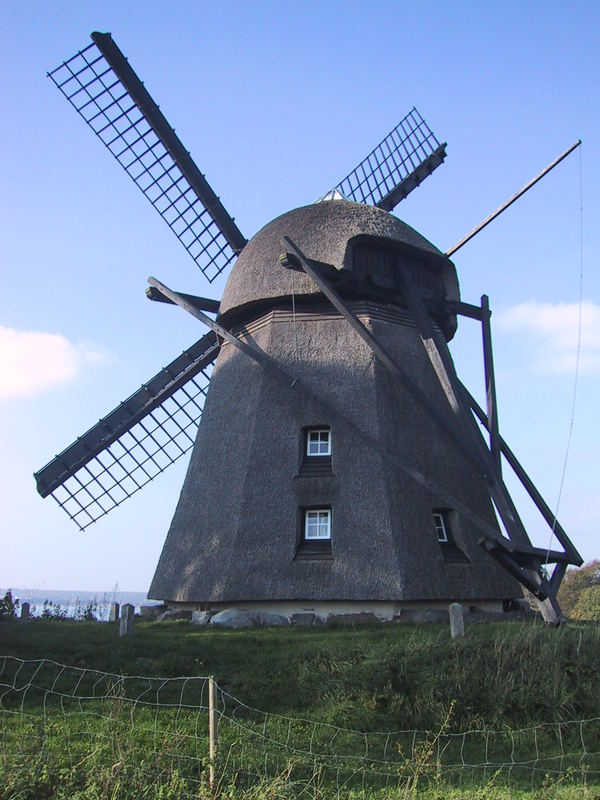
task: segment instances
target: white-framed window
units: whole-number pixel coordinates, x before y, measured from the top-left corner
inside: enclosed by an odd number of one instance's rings
[[[304,512],[304,536],[306,540],[327,540],[331,539],[331,509],[311,509]]]
[[[449,542],[447,525],[442,512],[433,512],[433,518],[438,540],[441,543],[447,543]]]
[[[323,456],[331,456],[331,433],[329,428],[320,428],[318,429],[311,429],[307,430],[306,443],[306,454],[308,457]]]

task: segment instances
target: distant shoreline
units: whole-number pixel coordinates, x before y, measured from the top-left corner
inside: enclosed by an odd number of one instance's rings
[[[13,598],[21,603],[26,602],[30,604],[32,616],[41,616],[45,608],[62,612],[66,618],[71,618],[77,616],[79,612],[91,606],[97,619],[101,621],[108,619],[110,605],[115,602],[121,605],[128,603],[134,606],[136,613],[140,612],[140,607],[144,605],[160,605],[160,601],[148,600],[146,592],[137,592],[114,590],[98,591],[76,590],[31,589],[20,587],[0,588],[0,596],[4,596],[10,588]]]

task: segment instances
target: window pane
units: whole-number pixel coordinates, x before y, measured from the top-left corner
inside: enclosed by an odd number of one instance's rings
[[[331,444],[330,431],[327,429],[316,429],[307,431],[307,455],[322,456],[322,455],[326,456],[331,454]]]
[[[329,510],[311,510],[305,512],[305,539],[327,539],[331,538],[331,514]]]
[[[439,513],[434,513],[433,516],[437,535],[439,542],[444,542],[448,541],[446,528],[444,520],[443,515]]]

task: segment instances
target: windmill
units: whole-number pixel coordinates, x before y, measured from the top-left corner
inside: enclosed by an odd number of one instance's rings
[[[488,300],[484,295],[479,306],[461,302],[455,267],[446,255],[390,212],[444,160],[445,152],[415,107],[353,171],[319,202],[282,214],[247,241],[109,34],[92,33],[93,43],[50,73],[50,77],[167,222],[209,283],[233,265],[221,301],[179,292],[150,277],[149,299],[182,307],[210,330],[36,474],[38,493],[52,496],[82,530],[109,512],[193,448],[186,478],[148,596],[180,608],[266,607],[289,614],[309,608],[324,616],[349,610],[371,610],[383,618],[459,600],[483,609],[503,610],[525,587],[534,595],[547,622],[561,620],[556,594],[568,564],[582,564],[579,554],[498,431]],[[448,347],[460,314],[481,321],[488,409],[482,410],[457,377]],[[506,463],[515,471],[563,548],[549,551],[533,546],[501,476]]]

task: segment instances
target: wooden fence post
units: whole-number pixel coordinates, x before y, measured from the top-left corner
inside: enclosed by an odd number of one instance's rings
[[[216,706],[216,684],[213,676],[209,676],[208,681],[209,717],[209,786],[211,790],[214,788],[215,776],[214,764],[215,760],[218,738],[218,730]]]

